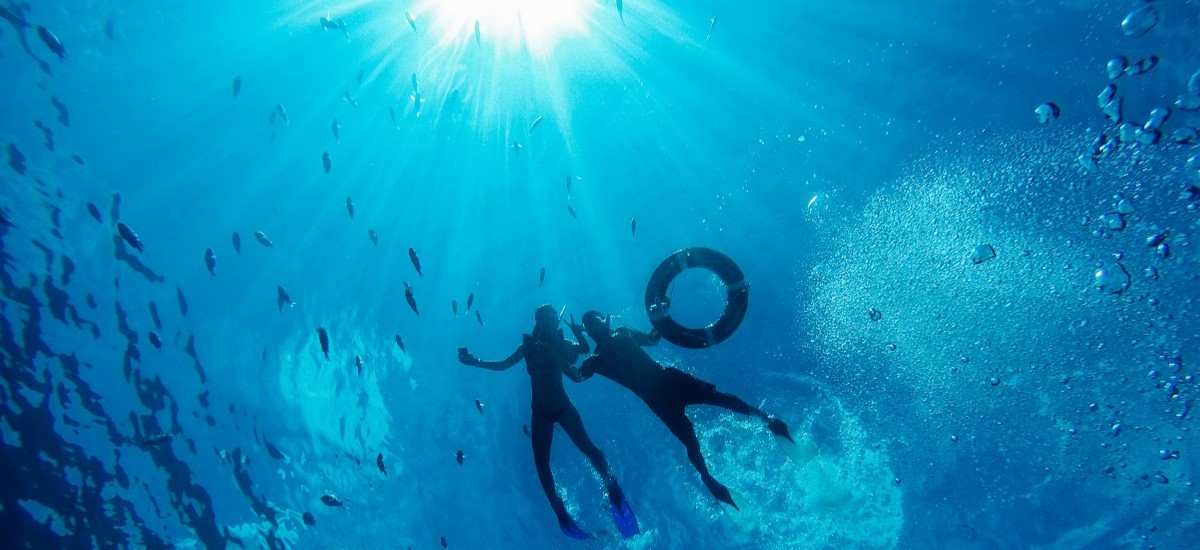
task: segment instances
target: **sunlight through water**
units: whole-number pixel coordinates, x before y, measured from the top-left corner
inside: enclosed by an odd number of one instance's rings
[[[496,43],[505,51],[518,51],[524,47],[536,58],[545,58],[559,41],[567,38],[588,36],[588,20],[597,7],[596,3],[588,0],[423,0],[416,5],[417,13],[428,14],[431,30],[439,38],[439,45],[445,46],[462,41],[471,41],[480,47],[486,35],[488,41]]]

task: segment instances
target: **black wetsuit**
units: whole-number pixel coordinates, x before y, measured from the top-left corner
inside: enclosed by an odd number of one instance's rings
[[[554,423],[558,423],[578,449],[586,455],[593,466],[605,481],[611,501],[618,503],[623,497],[618,486],[610,475],[605,457],[587,434],[579,414],[567,395],[562,382],[564,371],[571,367],[580,355],[589,352],[586,344],[574,343],[565,339],[560,329],[550,335],[523,335],[523,343],[508,359],[498,363],[481,362],[506,368],[523,358],[531,379],[532,401],[531,437],[535,464],[540,483],[560,523],[571,520],[555,489],[555,483],[549,465]],[[581,333],[577,337],[584,343]]]
[[[641,347],[654,345],[658,338],[626,327],[611,331],[611,338],[596,343],[595,355],[584,360],[580,372],[585,379],[597,374],[610,379],[633,392],[644,401],[686,448],[689,459],[702,477],[706,485],[719,499],[732,503],[727,490],[713,479],[706,466],[693,424],[684,411],[687,406],[699,404],[713,405],[746,415],[764,416],[762,412],[733,395],[719,392],[714,385],[672,367],[664,368],[650,357]]]

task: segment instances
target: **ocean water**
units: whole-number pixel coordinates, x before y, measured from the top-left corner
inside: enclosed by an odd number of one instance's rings
[[[0,7],[0,159],[0,374],[0,533],[9,548],[1118,548],[1195,548],[1200,537],[1200,449],[1196,437],[1199,260],[1193,248],[1200,209],[1200,148],[1188,142],[1200,119],[1200,8],[1196,1],[697,2],[554,0],[196,2],[4,0]],[[640,521],[641,534],[622,541],[610,519],[598,477],[561,431],[551,459],[561,497],[592,540],[577,542],[562,535],[537,481],[529,442],[530,389],[523,365],[498,373],[459,365],[456,347],[496,360],[514,351],[540,304],[612,313],[614,325],[650,329],[643,298],[651,272],[668,254],[694,245],[719,249],[741,266],[751,287],[747,317],[730,339],[702,351],[661,342],[648,353],[782,418],[820,452],[809,462],[791,460],[758,420],[703,406],[689,408],[711,471],[733,491],[742,511],[725,510],[705,489],[679,443],[634,395],[605,379],[565,384],[592,438],[604,452]],[[726,295],[714,275],[689,269],[672,286],[673,317],[700,327],[720,316]],[[1097,95],[1112,82],[1123,128]]]

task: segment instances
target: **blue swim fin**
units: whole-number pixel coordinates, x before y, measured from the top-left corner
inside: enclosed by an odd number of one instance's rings
[[[627,539],[639,534],[640,530],[635,516],[627,500],[622,499],[619,505],[610,505],[612,516],[615,523],[623,538]]]
[[[580,540],[587,540],[591,538],[591,536],[580,528],[578,524],[573,519],[569,519],[565,522],[559,522],[560,528],[565,535],[573,539]]]

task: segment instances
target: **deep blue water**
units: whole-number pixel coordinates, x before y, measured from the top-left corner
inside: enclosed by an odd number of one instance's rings
[[[0,6],[2,245],[0,324],[0,530],[9,547],[441,548],[558,548],[1194,548],[1200,537],[1200,447],[1195,439],[1199,260],[1191,247],[1200,217],[1200,150],[1171,136],[1200,126],[1200,114],[1174,106],[1200,68],[1200,4],[1185,0],[1079,2],[683,2],[566,0],[330,2],[4,2]],[[737,261],[751,286],[748,315],[731,339],[703,351],[660,342],[649,354],[785,419],[821,452],[811,463],[792,462],[758,421],[704,406],[689,409],[711,469],[734,493],[743,511],[729,513],[708,493],[676,440],[636,397],[607,379],[565,384],[591,436],[605,453],[640,520],[643,534],[622,542],[611,524],[598,477],[560,431],[551,460],[561,497],[594,541],[576,542],[562,536],[537,482],[528,437],[530,390],[523,364],[499,374],[458,364],[456,347],[496,360],[513,352],[539,304],[614,313],[614,324],[649,330],[643,299],[649,274],[670,252],[690,246],[711,246]],[[713,277],[692,269],[673,285],[673,315],[698,327],[719,316],[725,295]],[[1126,135],[1098,107],[1110,58],[1160,59],[1145,73],[1117,77]],[[1122,32],[1122,19],[1149,4],[1159,22],[1139,37]],[[1142,127],[1156,106],[1171,109],[1156,144]],[[1033,109],[1054,102],[1062,116],[1040,125]],[[121,239],[118,221],[138,233],[144,251]],[[55,56],[39,25],[61,40],[66,58]],[[1113,151],[1087,163],[1101,133]],[[329,359],[319,349],[318,326],[330,335]],[[984,244],[996,255],[977,264],[970,258]],[[420,316],[405,303],[405,283],[411,284]],[[296,304],[279,305],[278,285]]]

